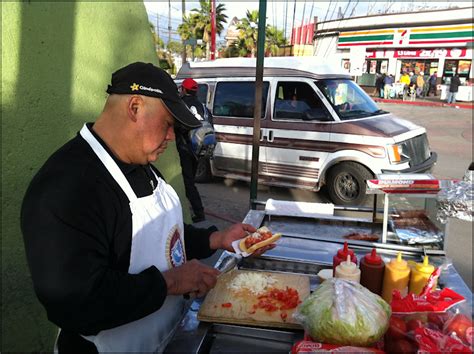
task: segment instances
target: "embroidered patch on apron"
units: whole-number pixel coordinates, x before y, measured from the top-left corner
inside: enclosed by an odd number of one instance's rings
[[[167,249],[169,267],[176,267],[181,265],[185,263],[186,259],[185,258],[184,246],[180,236],[179,230],[176,224],[171,230],[168,236],[167,240],[166,251]]]

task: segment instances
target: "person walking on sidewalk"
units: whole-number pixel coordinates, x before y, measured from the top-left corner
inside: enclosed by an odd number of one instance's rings
[[[376,79],[376,84],[375,82],[377,93],[377,94],[380,98],[384,98],[384,80],[386,75],[385,74],[377,74]]]
[[[422,72],[420,72],[417,77],[416,79],[416,83],[417,89],[416,89],[418,98],[419,97],[423,97],[424,87],[425,83],[424,78],[424,73]]]
[[[407,98],[409,90],[410,82],[410,77],[407,72],[403,72],[403,73],[400,79],[400,84],[401,82],[404,86],[403,87],[403,100],[405,100]]]
[[[437,74],[436,70],[428,79],[429,89],[427,96],[430,96],[431,93],[433,93],[433,96],[436,96],[437,75]]]
[[[459,87],[461,84],[458,74],[456,74],[456,75],[452,77],[450,82],[449,91],[447,95],[447,102],[448,104],[452,104],[456,103],[456,97]]]
[[[387,75],[384,80],[384,97],[385,99],[389,99],[390,97],[390,92],[392,88],[392,83],[393,85],[394,81],[393,75],[389,74],[391,75]]]
[[[204,209],[200,195],[195,185],[195,179],[198,163],[198,157],[193,151],[191,139],[189,134],[189,130],[182,126],[175,125],[176,145],[179,154],[186,196],[190,203],[193,212],[192,221],[196,222],[205,221]],[[181,85],[181,97],[192,113],[201,121],[207,116],[209,121],[212,125],[212,119],[210,113],[204,105],[198,100],[197,95],[198,85],[196,81],[190,78],[186,78]]]

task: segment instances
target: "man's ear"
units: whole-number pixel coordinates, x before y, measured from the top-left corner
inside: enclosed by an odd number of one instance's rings
[[[137,121],[137,115],[140,109],[142,108],[143,104],[143,100],[140,96],[134,95],[133,96],[132,95],[128,101],[127,111],[128,109],[128,115],[131,120],[135,122]]]

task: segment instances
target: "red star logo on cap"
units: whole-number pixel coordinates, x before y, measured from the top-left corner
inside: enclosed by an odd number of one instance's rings
[[[130,87],[132,91],[136,91],[139,90],[139,85],[135,83],[134,84],[130,86]]]

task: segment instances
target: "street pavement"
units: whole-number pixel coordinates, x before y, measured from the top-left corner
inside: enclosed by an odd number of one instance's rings
[[[472,125],[473,111],[469,109],[457,109],[453,107],[436,107],[386,103],[378,102],[379,107],[400,117],[411,121],[426,128],[431,148],[438,153],[438,161],[432,173],[435,177],[443,179],[462,178],[466,170],[473,159],[472,150],[473,129]],[[211,183],[197,184],[202,197],[207,216],[207,220],[197,225],[202,226],[213,224],[222,229],[236,222],[242,221],[249,209],[249,201],[250,191],[248,183],[219,178],[215,178]],[[472,223],[450,219],[447,229],[447,257],[452,260],[455,267],[461,275],[468,286],[472,289]],[[316,193],[292,188],[283,188],[264,186],[258,186],[258,200],[275,199],[314,202],[327,202],[327,197],[324,191]],[[216,259],[217,255],[208,261],[211,265]]]

